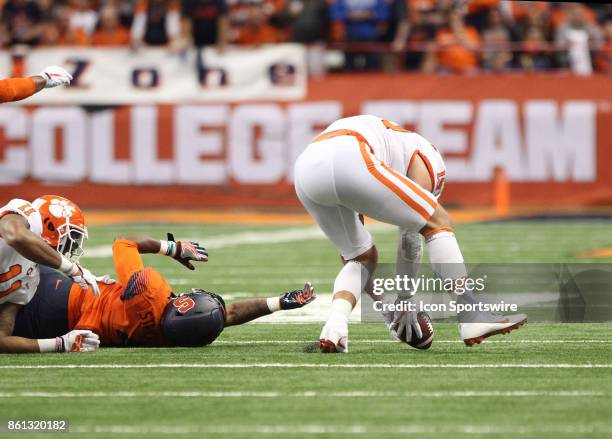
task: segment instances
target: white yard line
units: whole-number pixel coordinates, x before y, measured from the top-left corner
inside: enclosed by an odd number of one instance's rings
[[[159,363],[157,364],[65,364],[43,365],[0,365],[0,369],[125,369],[179,369],[183,368],[204,369],[233,369],[268,368],[291,369],[295,368],[332,369],[515,369],[612,369],[612,363],[536,363],[462,364],[418,364],[414,363],[408,364],[402,363],[398,364],[382,363],[339,363],[335,364],[325,363]]]
[[[592,433],[607,434],[612,433],[612,428],[608,427],[600,428],[589,424],[577,425],[560,425],[524,427],[516,425],[503,426],[497,425],[463,425],[447,426],[431,424],[391,425],[370,426],[362,425],[350,425],[346,426],[313,424],[301,425],[233,425],[229,424],[215,425],[170,426],[149,424],[137,426],[133,425],[113,425],[71,426],[69,431],[73,433],[138,434],[166,434],[170,435],[185,434],[242,434],[246,435],[257,434],[299,434],[303,435],[316,434],[340,434],[375,435],[380,436],[386,434],[469,434],[489,435],[494,434],[535,434],[540,433],[585,434]]]
[[[487,340],[485,344],[612,344],[612,340],[593,340],[589,339],[583,340],[532,340]],[[303,344],[314,343],[316,340],[238,340],[234,341],[224,340],[214,342],[215,345],[257,345],[280,344]],[[351,344],[386,344],[388,343],[397,344],[398,342],[390,338],[386,339],[357,340],[351,339]],[[455,344],[463,344],[463,340],[438,340],[434,338],[434,343]]]
[[[508,397],[512,398],[517,397],[521,398],[526,397],[610,397],[611,393],[596,391],[494,391],[449,391],[381,392],[361,391],[327,392],[310,391],[302,392],[290,392],[268,391],[264,392],[250,391],[186,391],[134,392],[121,391],[113,392],[98,391],[88,392],[38,392],[34,391],[10,392],[0,392],[0,398],[175,398],[278,398],[282,397],[303,398],[314,398],[327,397],[340,398],[411,397],[438,398]]]

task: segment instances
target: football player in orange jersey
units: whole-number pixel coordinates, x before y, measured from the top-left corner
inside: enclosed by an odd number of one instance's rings
[[[73,77],[64,69],[57,66],[48,66],[39,75],[22,78],[9,78],[0,80],[0,103],[11,102],[21,100],[29,97],[38,92],[44,88],[51,88],[63,85],[69,85]]]
[[[85,332],[68,334],[62,339],[62,346],[47,342],[43,342],[16,340],[10,336],[18,310],[32,300],[39,283],[39,264],[56,268],[72,278],[78,288],[91,288],[95,294],[99,294],[94,276],[76,263],[82,252],[82,247],[87,234],[83,215],[78,206],[69,200],[56,195],[43,195],[31,203],[24,200],[14,199],[0,209],[0,352],[10,352],[21,351],[38,352],[55,351],[59,348],[71,350],[80,339],[87,345],[90,337],[95,346],[97,336]]]
[[[167,241],[139,236],[119,236],[113,244],[113,257],[117,279],[99,278],[100,295],[96,296],[89,291],[78,288],[72,281],[56,271],[48,270],[43,271],[38,293],[32,301],[19,312],[12,336],[26,339],[39,338],[53,338],[73,329],[90,330],[99,335],[102,346],[135,346],[148,347],[171,346],[201,346],[211,343],[225,327],[244,323],[275,311],[302,307],[315,299],[313,288],[308,282],[303,289],[289,292],[274,297],[239,301],[226,305],[220,296],[201,290],[192,290],[185,294],[177,296],[162,275],[152,268],[144,266],[141,255],[147,253],[157,253],[172,257],[187,267],[193,269],[192,261],[205,261],[209,258],[206,250],[197,243],[176,241],[170,233]]]

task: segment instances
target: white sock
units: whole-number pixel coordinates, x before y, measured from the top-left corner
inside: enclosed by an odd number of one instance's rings
[[[467,276],[463,258],[456,239],[454,233],[449,231],[440,231],[427,238],[426,242],[428,247],[430,260],[433,272],[443,279],[458,279]]]
[[[342,268],[335,279],[333,292],[335,294],[342,291],[351,293],[355,299],[355,304],[359,301],[362,291],[365,287],[368,277],[367,271],[361,263],[354,261],[349,261]],[[336,318],[347,321],[350,314],[353,308],[353,304],[345,299],[339,298],[333,300],[331,309],[329,319]]]
[[[335,279],[333,292],[336,293],[342,291],[346,291],[352,294],[355,298],[355,302],[358,302],[361,296],[362,290],[364,289],[369,276],[366,269],[361,263],[354,261],[348,261],[340,271]]]
[[[458,279],[467,277],[467,271],[465,267],[463,258],[456,239],[454,233],[449,231],[441,231],[427,238],[426,242],[428,246],[430,260],[433,272],[442,279]],[[467,291],[462,294],[457,294],[456,296],[458,303],[477,303],[476,299],[470,291]]]
[[[351,312],[352,312],[353,306],[347,299],[339,298],[332,301],[331,309],[329,314],[328,321],[334,320],[338,320],[343,322],[347,322]]]

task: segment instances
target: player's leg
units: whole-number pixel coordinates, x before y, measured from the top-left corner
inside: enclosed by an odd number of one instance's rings
[[[371,275],[375,269],[378,259],[377,248],[373,245],[369,250],[354,258],[345,261],[344,265],[336,277],[334,284],[332,302],[330,313],[320,335],[320,348],[322,352],[330,353],[337,352],[348,352],[348,322],[349,316],[359,300],[362,292],[366,286]]]
[[[300,180],[296,178],[296,191],[301,202],[317,223],[321,229],[340,252],[344,263],[334,282],[332,302],[329,314],[320,336],[320,347],[323,352],[348,352],[348,320],[350,314],[357,303],[366,284],[377,263],[377,252],[371,236],[359,219],[358,214],[342,206],[328,206],[315,202],[306,195],[301,186]]]
[[[377,253],[370,234],[365,228],[356,212],[340,204],[335,187],[334,164],[337,153],[336,149],[338,145],[347,144],[354,148],[356,143],[353,138],[344,136],[319,142],[309,145],[296,161],[294,177],[296,193],[305,208],[315,220],[321,229],[340,252],[344,265],[335,279],[332,303],[329,316],[320,336],[320,347],[325,352],[346,352],[348,348],[348,317],[359,300],[362,292],[377,262]]]
[[[430,260],[434,273],[443,279],[461,279],[467,276],[464,260],[455,236],[448,213],[439,204],[434,213],[421,232],[426,239]],[[458,314],[460,336],[467,345],[471,346],[476,343],[480,343],[483,339],[495,334],[506,333],[523,325],[526,321],[526,315],[520,314],[505,316],[482,312],[466,312]],[[468,291],[456,296],[458,303],[463,304],[479,303],[477,299]]]
[[[423,252],[423,237],[417,232],[400,228],[396,254],[396,274],[399,276],[414,279],[418,276],[420,266]],[[405,312],[399,311],[383,311],[382,314],[386,325],[392,337],[397,341],[401,341],[396,332],[400,326],[400,320],[404,318]],[[383,303],[388,304],[396,303],[413,299],[410,291],[405,291],[400,294],[394,295],[385,294],[382,299]],[[381,300],[379,297],[374,300]]]

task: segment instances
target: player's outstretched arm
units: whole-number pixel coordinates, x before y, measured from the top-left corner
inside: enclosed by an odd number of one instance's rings
[[[23,353],[66,352],[83,352],[92,351],[98,348],[100,342],[98,336],[91,331],[79,330],[74,330],[63,336],[52,339],[30,339],[11,335],[14,329],[16,315],[21,305],[10,303],[5,303],[0,306],[0,353]]]
[[[263,298],[238,301],[227,305],[225,327],[242,324],[255,319],[272,313],[276,311],[293,309],[302,307],[313,301],[317,297],[314,293],[314,288],[310,283],[306,283],[303,289],[286,292],[278,296],[272,297],[267,299]]]
[[[168,233],[168,240],[159,240],[145,236],[139,235],[123,235],[116,237],[116,240],[126,240],[134,242],[137,246],[139,253],[144,254],[159,253],[171,257],[193,271],[194,267],[190,261],[205,262],[208,260],[208,254],[205,248],[196,242],[190,241],[176,241],[172,233]]]
[[[56,66],[49,66],[42,71],[39,75],[22,78],[9,78],[0,80],[0,102],[10,102],[22,100],[31,96],[44,88],[51,88],[62,85],[69,85],[72,77],[67,71],[60,67]]]

